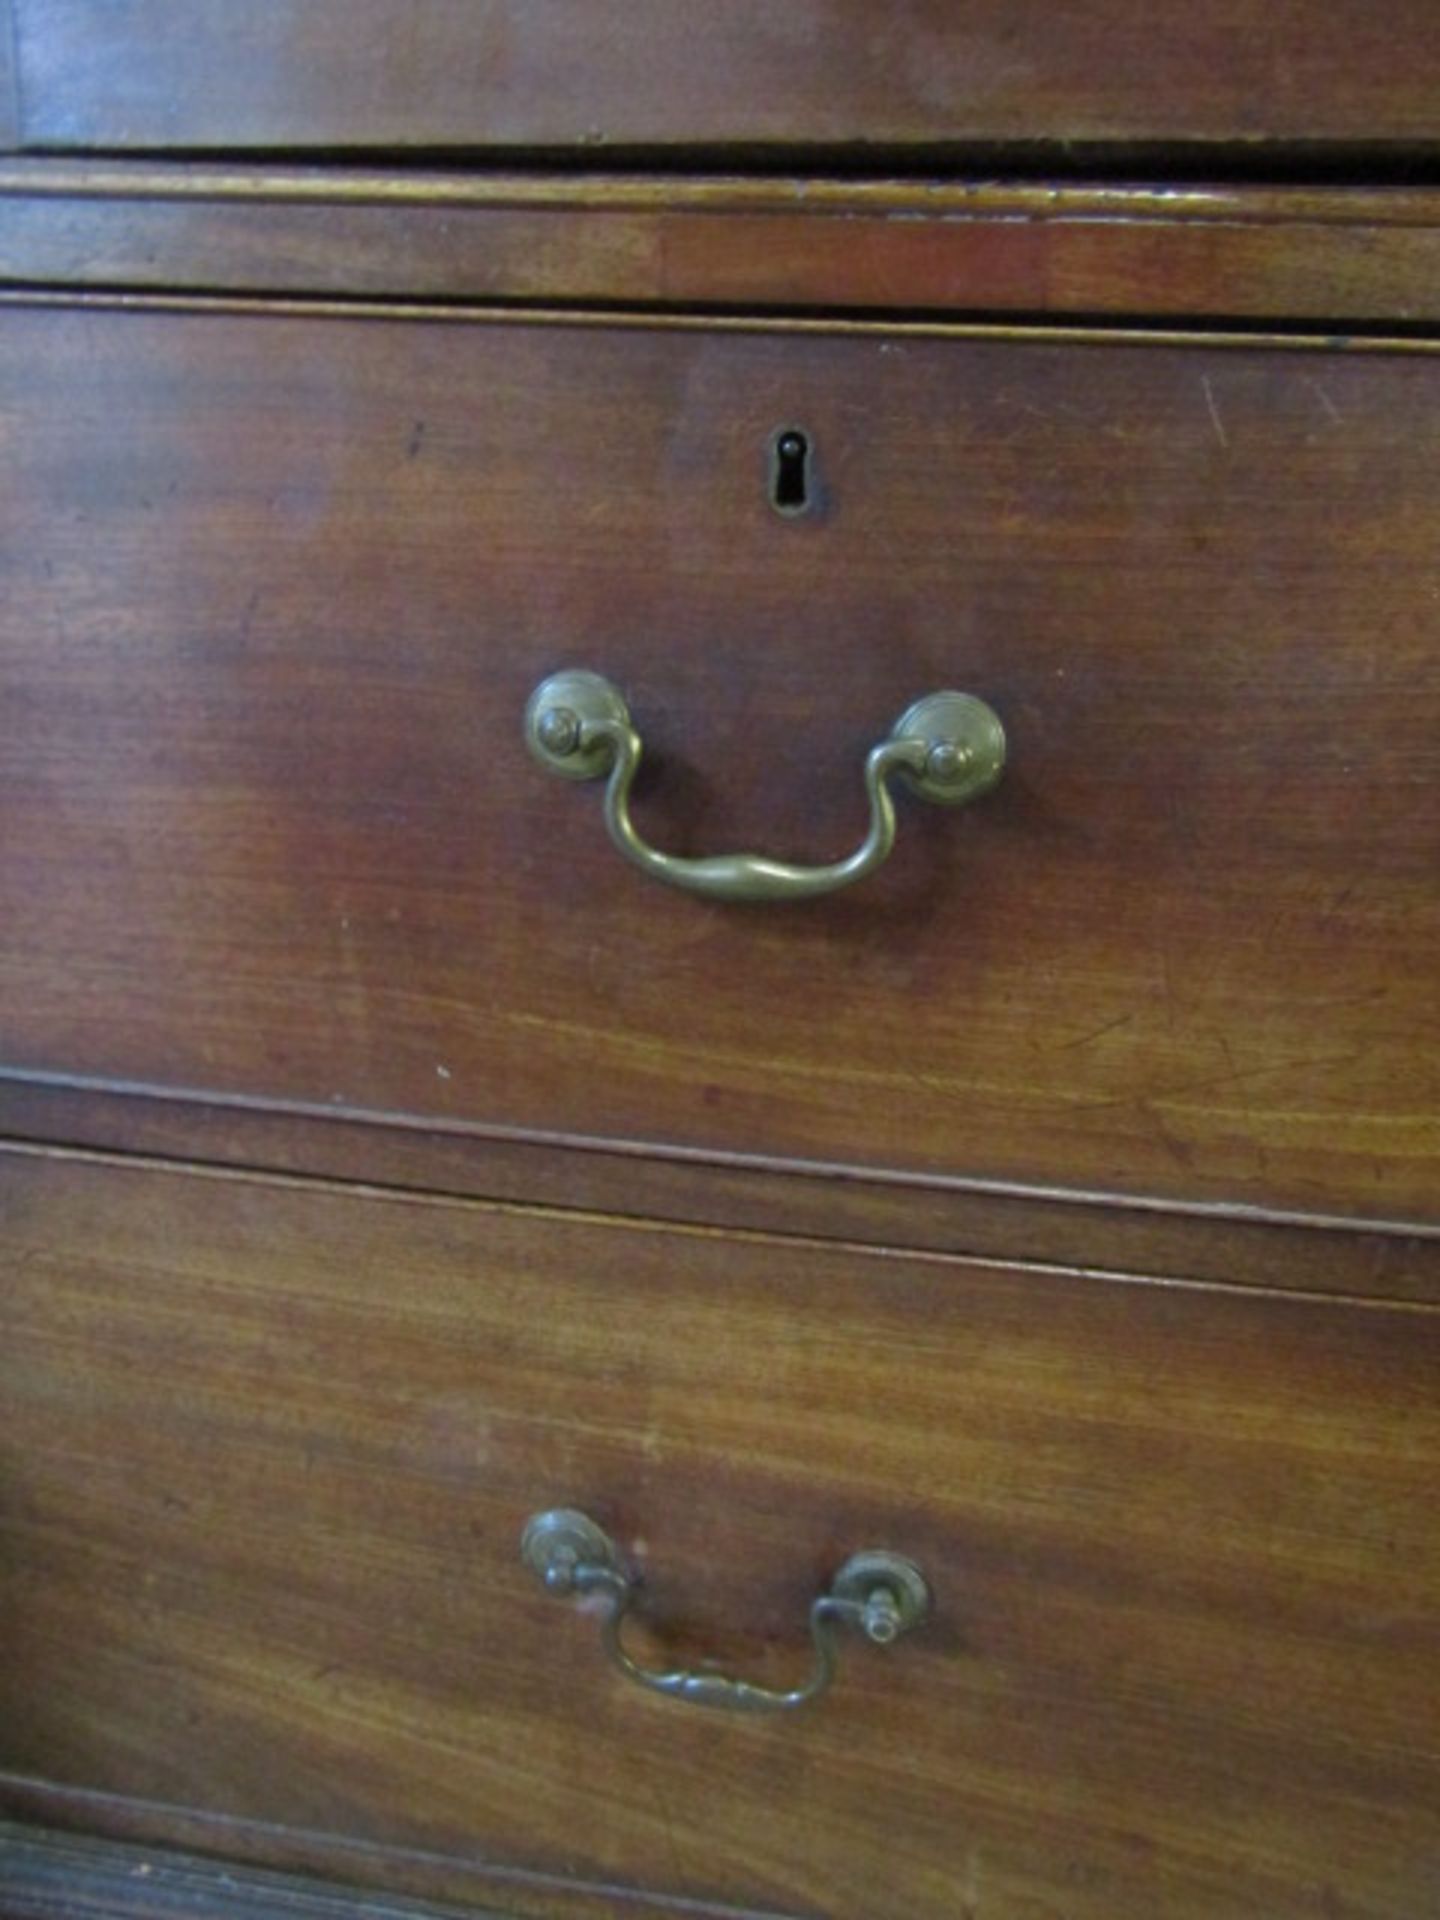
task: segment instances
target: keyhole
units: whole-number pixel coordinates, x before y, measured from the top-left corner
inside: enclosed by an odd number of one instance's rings
[[[775,435],[772,448],[771,496],[773,508],[782,515],[793,516],[804,513],[810,504],[810,443],[805,433],[797,428],[785,428]]]

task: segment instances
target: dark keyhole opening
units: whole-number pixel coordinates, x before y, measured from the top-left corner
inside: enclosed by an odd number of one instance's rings
[[[810,503],[810,444],[807,436],[797,428],[786,428],[776,435],[773,444],[771,497],[775,511],[785,515],[795,515],[805,512]]]

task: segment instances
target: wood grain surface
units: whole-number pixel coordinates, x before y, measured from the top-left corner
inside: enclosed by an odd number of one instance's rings
[[[874,146],[904,149],[1009,143],[1239,142],[1263,165],[1266,142],[1436,143],[1440,130],[1433,78],[1440,55],[1440,18],[1430,0],[1208,0],[1096,0],[1081,9],[1045,0],[811,0],[778,7],[772,0],[634,0],[604,8],[579,0],[248,0],[243,8],[215,0],[17,0],[27,144],[63,148],[554,148]]]
[[[0,278],[12,284],[613,305],[970,314],[1154,316],[1191,323],[1209,317],[1400,326],[1440,318],[1440,195],[1433,189],[1021,185],[979,181],[422,172],[23,158],[0,165]]]
[[[1328,1913],[1416,1920],[1440,1871],[1440,1645],[1435,1624],[1438,1317],[1430,1310],[1356,1306],[641,1227],[10,1152],[0,1158],[5,1265],[0,1453],[0,1763],[12,1773],[524,1869],[854,1920],[950,1920],[969,1903],[1000,1920],[1060,1911],[1070,1920],[1319,1920]],[[637,1651],[785,1680],[801,1666],[808,1601],[849,1550],[877,1544],[913,1555],[935,1587],[933,1624],[887,1653],[847,1647],[833,1695],[805,1715],[753,1721],[648,1699],[602,1666],[593,1617],[542,1592],[517,1560],[526,1515],[554,1503],[591,1509],[645,1571]]]
[[[1440,685],[1436,678],[1439,363],[1429,356],[932,336],[900,330],[653,327],[13,307],[0,324],[4,595],[0,610],[0,1057],[7,1066],[707,1151],[1384,1218],[1435,1220],[1440,1076]],[[638,814],[655,841],[695,853],[746,843],[807,860],[833,856],[860,836],[862,754],[917,694],[955,684],[989,698],[1009,727],[1013,762],[999,793],[962,815],[906,805],[895,859],[865,887],[805,909],[712,908],[653,886],[608,847],[596,791],[546,777],[523,751],[520,710],[545,672],[592,666],[624,687],[655,762]],[[787,521],[767,501],[767,445],[791,421],[814,438],[817,510]]]

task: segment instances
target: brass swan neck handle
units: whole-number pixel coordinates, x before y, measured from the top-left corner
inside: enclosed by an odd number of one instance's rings
[[[932,693],[913,704],[867,756],[863,772],[871,819],[864,839],[849,856],[825,865],[800,865],[745,852],[690,859],[668,854],[644,841],[628,811],[630,792],[644,749],[623,697],[607,679],[583,669],[550,675],[532,694],[525,713],[525,737],[534,756],[550,771],[573,780],[608,777],[603,814],[612,843],[629,861],[659,881],[709,898],[730,901],[800,900],[832,892],[867,876],[885,861],[895,845],[896,819],[887,781],[897,773],[920,797],[945,805],[963,805],[992,789],[1005,767],[1006,735],[994,710],[973,695],[951,691]]]
[[[887,1646],[923,1622],[931,1608],[928,1587],[918,1568],[904,1557],[876,1549],[851,1556],[808,1610],[813,1663],[806,1681],[790,1689],[775,1689],[710,1670],[648,1668],[635,1661],[622,1642],[622,1626],[639,1592],[639,1581],[625,1566],[612,1539],[587,1514],[559,1508],[533,1515],[522,1536],[522,1558],[549,1591],[561,1597],[601,1597],[601,1645],[612,1666],[645,1689],[695,1705],[756,1714],[792,1710],[816,1700],[833,1682],[837,1664],[836,1630],[846,1626],[879,1646]]]

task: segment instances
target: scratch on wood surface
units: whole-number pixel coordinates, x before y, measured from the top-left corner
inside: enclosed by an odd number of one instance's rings
[[[1305,383],[1314,394],[1316,399],[1331,421],[1338,424],[1342,421],[1343,416],[1340,410],[1324,387],[1314,378],[1307,375]]]
[[[1077,1037],[1060,1042],[1049,1051],[1064,1052],[1087,1047],[1106,1035],[1133,1024],[1136,1015],[1133,1011],[1118,1015],[1095,1028],[1087,1030]]]
[[[1201,375],[1201,384],[1204,394],[1207,408],[1217,440],[1222,447],[1228,447],[1229,440],[1212,388],[1209,375]]]
[[[959,1920],[980,1920],[980,1854],[978,1848],[967,1848],[963,1879],[958,1890],[961,1902]]]

